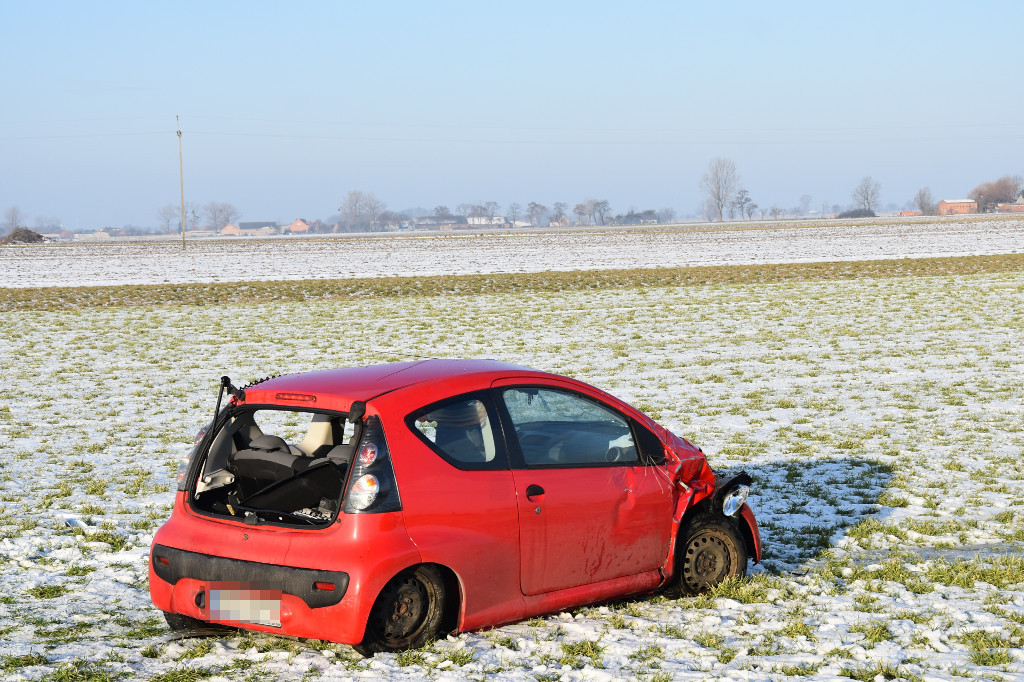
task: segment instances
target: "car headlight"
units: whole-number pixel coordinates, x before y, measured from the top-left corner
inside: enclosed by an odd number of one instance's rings
[[[749,494],[750,487],[746,485],[741,485],[733,488],[726,494],[723,500],[722,509],[725,516],[733,516],[738,512],[745,502]]]

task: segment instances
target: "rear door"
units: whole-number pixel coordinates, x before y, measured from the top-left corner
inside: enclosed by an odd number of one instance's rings
[[[667,553],[671,518],[671,487],[656,466],[648,466],[640,456],[631,421],[598,398],[558,386],[522,386],[500,381],[494,389],[510,449],[517,500],[520,535],[521,588],[524,595],[535,595],[659,569]]]

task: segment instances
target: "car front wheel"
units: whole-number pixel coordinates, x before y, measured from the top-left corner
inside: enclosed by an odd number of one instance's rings
[[[392,652],[418,648],[436,638],[440,630],[444,609],[445,597],[442,577],[436,567],[423,565],[404,570],[389,581],[378,596],[372,608],[362,643],[353,648],[366,657],[385,650]]]
[[[702,594],[729,578],[742,577],[746,574],[747,558],[745,546],[734,521],[723,517],[709,516],[699,516],[690,523],[684,534],[679,553],[678,569],[680,586],[684,592],[691,594]]]

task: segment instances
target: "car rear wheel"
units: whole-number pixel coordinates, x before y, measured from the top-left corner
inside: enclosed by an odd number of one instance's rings
[[[230,631],[235,629],[229,626],[216,623],[211,623],[175,613],[163,612],[164,617],[171,630],[175,632],[186,632],[192,634],[204,635]]]
[[[694,519],[687,528],[679,552],[678,571],[680,588],[688,594],[702,594],[729,578],[742,577],[746,574],[747,558],[745,546],[734,521],[723,517],[701,516]]]
[[[372,607],[362,644],[353,647],[364,656],[371,656],[377,652],[396,651],[418,648],[436,638],[440,630],[445,602],[445,596],[442,577],[436,567],[424,565],[406,569],[390,580],[383,589]]]

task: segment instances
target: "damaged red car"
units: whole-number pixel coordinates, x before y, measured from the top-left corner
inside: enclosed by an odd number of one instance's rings
[[[150,556],[150,595],[173,629],[188,629],[217,623],[266,632],[352,644],[363,654],[414,648],[443,634],[489,627],[593,603],[654,591],[676,581],[688,593],[699,593],[728,578],[745,574],[748,562],[761,560],[758,525],[746,500],[751,478],[745,474],[718,481],[700,449],[606,392],[566,377],[490,360],[429,360],[279,376],[238,389],[224,376],[213,422],[201,432],[180,471],[173,513],[155,535]]]

